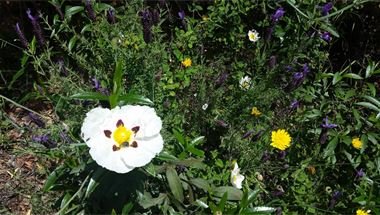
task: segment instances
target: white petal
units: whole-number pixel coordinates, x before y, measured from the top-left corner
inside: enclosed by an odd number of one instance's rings
[[[161,119],[157,115],[154,109],[150,107],[146,106],[136,106],[129,105],[121,107],[121,112],[125,114],[126,119],[126,123],[125,121],[127,127],[132,128],[136,126],[140,126],[140,129],[136,135],[138,137],[149,137],[157,135],[160,131],[162,127],[162,123]]]
[[[231,182],[233,186],[239,189],[243,188],[242,187],[242,182],[245,178],[244,176],[239,174],[238,176],[237,174]]]
[[[137,148],[130,147],[122,149],[123,153],[122,158],[127,165],[135,167],[139,167],[144,166],[150,162],[158,153],[162,151],[163,147],[163,140],[162,136],[158,134],[158,135],[155,136],[148,139],[147,138],[143,139],[136,139],[137,144],[138,144]]]
[[[98,136],[99,134],[103,134],[104,136],[104,131],[103,127],[104,124],[110,116],[112,112],[108,109],[98,107],[93,109],[89,112],[86,114],[86,118],[85,118],[81,129],[82,137],[89,146],[91,147],[91,145],[89,145],[89,140],[93,138],[94,136]]]
[[[119,173],[126,173],[134,169],[134,167],[127,165],[124,161],[123,163],[121,150],[117,151],[113,151],[112,149],[112,145],[106,144],[99,144],[98,146],[94,147],[91,148],[89,153],[95,162],[99,165],[109,170]]]

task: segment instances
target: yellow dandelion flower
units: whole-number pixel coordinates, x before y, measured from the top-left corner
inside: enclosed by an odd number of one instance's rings
[[[253,107],[251,111],[251,115],[256,116],[257,117],[261,115],[261,113],[258,109],[257,107]]]
[[[359,208],[356,212],[356,215],[370,215],[370,212],[372,211],[368,210],[367,211],[360,209]]]
[[[282,151],[286,150],[290,145],[291,139],[291,137],[287,131],[283,129],[279,129],[276,131],[272,131],[272,135],[271,137],[272,141],[271,146],[272,146]]]
[[[187,68],[191,66],[192,64],[192,60],[190,58],[186,58],[181,62],[184,67]]]
[[[352,138],[352,143],[353,147],[357,149],[361,149],[362,147],[362,143],[360,139],[358,138],[354,138],[353,140]]]

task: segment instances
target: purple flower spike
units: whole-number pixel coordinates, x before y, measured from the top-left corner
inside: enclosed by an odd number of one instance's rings
[[[29,44],[23,32],[20,28],[19,23],[16,23],[15,29],[18,36],[20,40],[20,41],[24,48],[28,48]]]
[[[331,10],[332,10],[333,6],[334,5],[330,2],[328,3],[327,3],[321,7],[321,12],[323,16],[324,16],[328,15]]]
[[[309,68],[307,63],[305,63],[302,68],[302,71],[305,76],[310,72]]]
[[[107,20],[110,24],[114,24],[116,23],[115,12],[113,9],[109,9],[107,12]]]
[[[40,117],[35,114],[30,112],[28,115],[29,115],[29,117],[31,120],[32,121],[39,127],[43,128],[45,127],[45,123],[42,121]]]
[[[31,139],[34,141],[42,144],[46,147],[48,148],[52,148],[56,147],[57,144],[51,140],[50,141],[50,136],[48,135],[43,135],[39,136],[35,136]]]
[[[321,125],[322,128],[333,129],[331,128],[335,128],[338,126],[336,124],[332,124],[328,123],[328,119],[326,116],[323,120],[323,123]]]
[[[96,21],[96,15],[91,3],[91,0],[86,0],[85,3],[85,7],[89,17],[92,21]]]
[[[365,173],[363,169],[361,168],[360,167],[359,171],[356,171],[356,175],[355,179],[359,179],[365,176]]]
[[[185,12],[181,9],[178,13],[179,18],[182,20],[186,19],[185,18]]]
[[[214,123],[217,123],[215,124],[221,127],[226,128],[229,126],[224,120],[223,120],[218,120]]]
[[[152,16],[151,12],[147,9],[144,10],[139,13],[140,17],[141,15],[141,20],[143,28],[143,36],[144,40],[146,43],[150,43],[152,41],[152,37],[153,37],[151,29],[153,24],[152,17]]]
[[[333,39],[332,38],[329,32],[325,32],[321,34],[321,37],[324,41],[329,42]]]
[[[29,18],[31,22],[33,27],[33,31],[36,37],[38,42],[41,47],[44,46],[45,42],[45,41],[42,30],[38,21],[39,16],[34,17],[31,13],[31,10],[28,8],[26,12],[28,17]]]
[[[298,108],[299,108],[300,103],[299,102],[298,100],[293,100],[290,105],[290,109],[293,110],[294,110]]]
[[[283,8],[281,6],[280,9],[279,7],[271,17],[273,23],[275,23],[279,21],[284,15],[285,12]]]

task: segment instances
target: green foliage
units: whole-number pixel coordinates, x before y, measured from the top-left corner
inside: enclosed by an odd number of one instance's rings
[[[334,41],[343,37],[337,25],[340,17],[350,13],[368,1],[356,1],[336,4],[328,15],[322,16],[320,9],[326,1],[252,1],[240,0],[184,3],[168,2],[163,6],[155,2],[130,1],[113,6],[99,1],[91,1],[97,17],[93,22],[82,4],[71,5],[65,1],[55,0],[50,3],[64,10],[64,18],[43,16],[43,28],[49,37],[45,46],[39,47],[34,37],[21,58],[20,69],[13,76],[7,87],[12,90],[23,78],[29,67],[35,77],[32,92],[26,90],[20,104],[34,101],[50,103],[56,121],[31,133],[34,135],[50,133],[57,144],[56,148],[46,149],[34,142],[30,152],[54,162],[54,166],[47,170],[47,178],[42,190],[47,193],[56,192],[62,195],[54,200],[58,214],[98,213],[117,214],[270,214],[283,212],[287,214],[353,214],[356,208],[370,209],[379,214],[380,138],[380,102],[378,89],[379,63],[368,59],[343,63],[338,69],[330,64],[329,49]],[[80,136],[80,127],[86,112],[98,105],[112,108],[127,104],[153,105],[163,122],[164,150],[149,164],[124,175],[111,172],[97,165],[90,157],[86,146]],[[292,139],[290,148],[282,152],[270,146],[271,132],[281,128],[289,132]],[[160,15],[160,21],[151,27],[152,41],[148,42],[144,36],[147,31],[141,24],[142,10],[157,11]],[[243,190],[231,186],[231,167],[237,161],[244,176]],[[247,38],[247,32],[252,29],[258,30],[260,39],[254,43]],[[109,9],[115,10],[117,23],[108,23],[106,15]],[[279,7],[284,7],[285,14],[276,22],[271,17]],[[352,139],[358,137],[363,144],[358,150],[352,146]],[[243,88],[239,82],[247,75],[252,81]],[[177,17],[177,6],[186,11],[184,19]],[[328,31],[334,40],[326,41],[320,36]],[[59,135],[62,130],[70,136],[70,141],[65,141]],[[254,106],[262,113],[256,116],[250,113]],[[192,64],[188,67],[181,62],[191,58]],[[19,104],[2,96],[2,101]]]

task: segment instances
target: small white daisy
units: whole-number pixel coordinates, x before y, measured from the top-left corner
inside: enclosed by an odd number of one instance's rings
[[[244,77],[240,79],[239,84],[241,89],[246,90],[248,90],[251,86],[251,78],[248,76],[244,76]]]
[[[248,33],[248,37],[250,41],[255,42],[259,40],[260,39],[259,34],[256,30],[252,29],[253,30],[249,30]]]
[[[117,107],[113,109],[101,108],[95,108],[88,112],[82,126],[81,132],[82,137],[90,149],[89,153],[96,163],[105,168],[118,173],[126,173],[137,167],[143,166],[149,163],[163,148],[163,139],[160,133],[162,126],[162,122],[153,108],[146,106],[140,106],[126,105],[128,106]]]
[[[207,110],[208,106],[208,104],[206,102],[202,107],[203,110]]]

